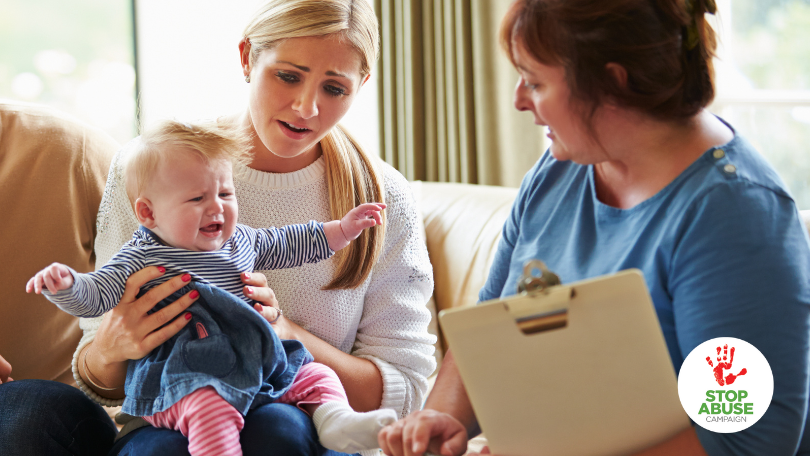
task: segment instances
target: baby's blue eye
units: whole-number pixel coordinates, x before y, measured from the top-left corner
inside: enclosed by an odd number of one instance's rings
[[[191,201],[196,202],[202,201],[203,197],[202,196],[198,196],[200,197],[196,197],[189,200]]]

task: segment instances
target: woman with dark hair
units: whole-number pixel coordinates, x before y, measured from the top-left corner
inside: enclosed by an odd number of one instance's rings
[[[691,350],[705,341],[722,336],[743,339],[758,348],[769,362],[774,376],[773,400],[764,416],[754,426],[737,433],[720,434],[693,426],[643,454],[803,454],[810,451],[810,438],[803,436],[808,408],[808,349],[810,345],[810,245],[794,201],[775,172],[731,126],[705,109],[714,97],[712,60],[716,38],[704,15],[716,11],[712,0],[517,0],[501,24],[501,43],[521,76],[513,98],[516,109],[533,113],[537,125],[547,125],[552,145],[525,178],[506,225],[490,275],[478,298],[482,301],[514,294],[525,260],[541,259],[567,283],[633,267],[643,271],[676,373]],[[444,455],[463,454],[468,438],[481,432],[450,351],[424,409],[385,428],[378,439],[387,454],[412,455],[429,451]],[[554,391],[526,391],[530,394],[550,394]]]

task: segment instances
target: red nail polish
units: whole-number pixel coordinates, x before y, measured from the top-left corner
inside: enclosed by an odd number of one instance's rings
[[[193,299],[195,299],[199,296],[199,292],[197,290],[193,290],[190,294],[189,296]]]
[[[192,316],[191,313],[186,313],[185,315],[185,319],[188,320],[190,320]]]
[[[164,268],[166,267],[158,266],[158,270],[161,274],[165,273],[166,269]]]
[[[190,274],[186,273],[181,278],[184,282],[188,282],[192,279],[191,278]]]
[[[247,287],[247,293],[249,294],[253,294],[253,290],[254,291],[252,287]]]
[[[249,272],[245,272],[244,275],[246,279],[250,279],[251,275]]]

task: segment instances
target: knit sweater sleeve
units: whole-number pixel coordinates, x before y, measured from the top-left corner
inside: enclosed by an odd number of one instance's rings
[[[418,213],[410,187],[404,177],[388,165],[384,165],[387,212],[385,238],[383,250],[373,270],[365,298],[364,307],[352,353],[356,356],[371,360],[381,372],[383,381],[383,395],[381,408],[393,409],[402,417],[421,408],[428,387],[427,378],[437,367],[433,356],[435,337],[427,332],[431,316],[426,304],[433,290],[433,274],[425,243],[420,234]]]
[[[122,169],[122,160],[126,153],[134,147],[140,139],[136,138],[124,145],[115,156],[112,161],[97,218],[97,235],[95,243],[96,265],[96,271],[108,262],[132,236],[133,232],[137,229],[138,223],[125,191],[125,186]],[[104,316],[93,318],[80,318],[79,323],[84,334],[74,354],[72,365],[73,374],[78,386],[92,399],[105,406],[118,406],[123,404],[123,399],[113,400],[102,397],[98,395],[83,382],[78,371],[78,355],[84,347],[92,342]]]

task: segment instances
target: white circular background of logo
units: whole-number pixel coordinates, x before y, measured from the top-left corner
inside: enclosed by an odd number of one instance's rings
[[[678,392],[684,410],[695,423],[708,430],[719,433],[731,433],[741,431],[753,425],[763,416],[770,404],[773,393],[773,375],[768,362],[756,347],[740,339],[728,337],[720,337],[705,342],[696,347],[686,358],[681,367],[678,379]],[[707,390],[739,391],[744,390],[749,394],[741,403],[753,403],[753,415],[723,415],[699,414],[701,405],[707,402]],[[714,369],[718,364],[716,347],[720,347],[721,362],[731,362],[731,348],[735,348],[734,356],[731,368],[722,370],[724,379],[729,374],[738,375],[743,368],[747,370],[746,374],[737,377],[732,384],[722,386],[715,380]],[[737,422],[709,421],[706,417],[715,418],[725,416],[735,417],[740,416],[745,417],[746,421]],[[728,360],[722,360],[724,345],[728,345]],[[720,405],[727,404],[724,392]],[[712,360],[714,367],[708,364],[707,357]],[[715,393],[715,403],[719,402]],[[708,402],[709,410],[712,402]]]

